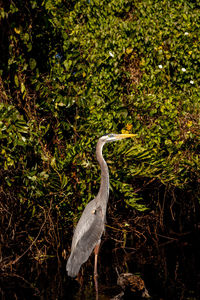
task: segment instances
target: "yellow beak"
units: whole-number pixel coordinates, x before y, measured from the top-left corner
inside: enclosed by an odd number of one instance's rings
[[[129,138],[137,136],[137,134],[118,134],[116,138],[118,139],[122,139]]]

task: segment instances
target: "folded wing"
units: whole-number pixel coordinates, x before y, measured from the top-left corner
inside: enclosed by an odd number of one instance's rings
[[[82,264],[87,261],[93,250],[100,240],[104,229],[104,219],[101,207],[96,207],[96,204],[93,199],[86,207],[79,221],[75,230],[72,242],[72,247],[70,256],[68,260],[66,268],[69,276],[75,277],[78,273]]]

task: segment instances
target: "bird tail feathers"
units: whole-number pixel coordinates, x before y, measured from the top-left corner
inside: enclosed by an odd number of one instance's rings
[[[66,270],[68,274],[68,276],[72,277],[76,277],[77,276],[80,269],[81,265],[75,258],[74,255],[70,255],[70,256],[67,262],[66,269]]]

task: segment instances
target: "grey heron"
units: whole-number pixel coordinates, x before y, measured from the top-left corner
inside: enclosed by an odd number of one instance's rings
[[[69,276],[73,277],[77,276],[79,271],[82,264],[87,261],[93,250],[95,254],[94,273],[94,277],[96,293],[98,300],[97,261],[99,248],[101,237],[103,233],[105,228],[106,216],[106,212],[109,195],[109,172],[107,164],[103,157],[102,152],[103,147],[105,143],[112,142],[119,140],[136,136],[135,134],[109,134],[99,138],[96,148],[96,156],[100,166],[101,170],[101,180],[99,192],[95,198],[87,204],[77,225],[73,236],[71,248],[71,253],[68,259],[66,267]]]

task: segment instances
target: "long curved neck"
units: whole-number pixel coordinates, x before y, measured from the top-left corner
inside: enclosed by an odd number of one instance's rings
[[[107,164],[103,157],[102,152],[102,151],[104,144],[101,140],[99,140],[96,147],[96,153],[97,159],[100,165],[101,169],[101,179],[100,188],[98,194],[96,198],[96,201],[101,203],[102,204],[104,203],[106,210],[106,206],[108,201],[109,195],[109,172]]]

